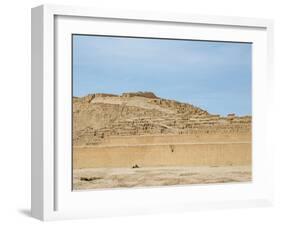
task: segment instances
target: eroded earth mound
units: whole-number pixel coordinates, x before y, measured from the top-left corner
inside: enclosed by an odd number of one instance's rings
[[[190,104],[161,98],[150,92],[131,92],[120,95],[106,94],[101,93],[97,94],[91,94],[84,97],[73,97],[73,142],[74,146],[96,145],[102,142],[105,137],[112,136],[126,136],[145,135],[168,134],[199,134],[206,133],[210,134],[215,133],[249,133],[251,130],[251,116],[245,116],[239,117],[234,114],[230,114],[226,117],[210,114],[206,111]]]

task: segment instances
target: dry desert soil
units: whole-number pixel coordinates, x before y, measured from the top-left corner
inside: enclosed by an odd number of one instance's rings
[[[221,166],[217,167],[215,166],[211,167],[205,166],[195,166],[193,167],[147,167],[134,169],[126,168],[100,168],[78,169],[74,170],[73,180],[75,190],[94,189],[117,188],[135,187],[158,186],[176,185],[199,184],[221,183],[232,182],[247,182],[251,180],[251,166],[239,166],[225,167]]]

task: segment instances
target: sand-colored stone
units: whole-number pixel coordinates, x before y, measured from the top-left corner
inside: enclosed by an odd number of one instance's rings
[[[187,103],[181,103],[177,101],[160,98],[151,92],[138,92],[136,93],[125,93],[120,95],[108,94],[91,94],[84,97],[73,97],[73,162],[74,170],[78,170],[93,169],[106,168],[110,169],[121,168],[130,169],[134,164],[143,169],[165,167],[225,167],[251,166],[251,116],[236,116],[234,112],[225,116],[213,115],[204,110]],[[74,188],[78,186],[75,181]],[[99,189],[104,185],[98,185]]]
[[[75,146],[73,152],[73,168],[117,167],[131,167],[136,164],[142,167],[175,166],[207,166],[214,165],[218,166],[233,165],[246,165],[251,164],[251,143],[248,138],[247,134],[237,136],[221,137],[213,135],[201,137],[197,137],[193,135],[174,135],[152,136],[148,136],[114,137],[105,139],[104,143],[92,146]]]

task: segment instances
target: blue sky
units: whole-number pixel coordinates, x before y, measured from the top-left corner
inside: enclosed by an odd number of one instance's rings
[[[120,94],[124,92],[137,91],[152,91],[158,96],[163,98],[172,99],[201,107],[211,113],[225,115],[229,113],[235,113],[239,115],[251,115],[251,65],[252,45],[248,43],[212,42],[205,41],[154,39],[115,37],[95,36],[73,35],[73,96],[82,96],[92,93],[107,93]]]

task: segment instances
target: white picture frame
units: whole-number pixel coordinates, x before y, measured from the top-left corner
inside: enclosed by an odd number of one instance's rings
[[[43,220],[49,220],[137,214],[180,211],[199,209],[247,207],[271,205],[273,201],[272,151],[266,139],[266,132],[269,128],[266,120],[272,111],[271,105],[273,82],[273,24],[272,20],[248,18],[173,14],[164,14],[149,12],[115,11],[66,6],[44,5],[32,9],[32,187],[31,213],[33,217]],[[58,109],[69,109],[71,101],[68,97],[71,89],[71,70],[69,66],[71,55],[71,49],[69,45],[70,34],[77,33],[115,34],[126,36],[184,38],[206,40],[246,41],[254,43],[253,65],[253,183],[247,184],[179,186],[171,187],[126,189],[101,191],[75,192],[71,190],[70,176],[71,166],[69,139],[71,139],[71,125],[68,111]],[[188,27],[189,31],[183,31]]]

